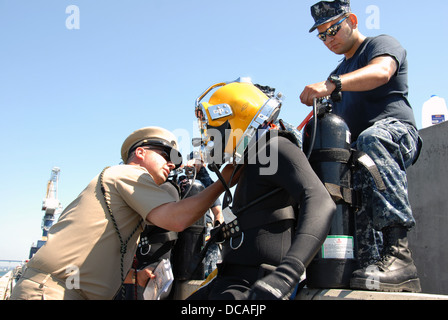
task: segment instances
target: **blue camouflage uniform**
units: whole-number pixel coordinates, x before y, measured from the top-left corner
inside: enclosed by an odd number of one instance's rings
[[[388,118],[379,121],[369,128],[362,132],[356,142],[356,149],[367,153],[378,168],[386,188],[386,191],[378,191],[371,175],[363,168],[354,173],[354,189],[361,192],[362,205],[356,216],[356,224],[358,244],[358,258],[361,264],[365,266],[371,264],[380,258],[382,238],[380,230],[386,227],[399,225],[410,229],[416,224],[412,213],[407,190],[406,170],[415,160],[418,155],[419,145],[418,131],[413,126],[393,118]]]

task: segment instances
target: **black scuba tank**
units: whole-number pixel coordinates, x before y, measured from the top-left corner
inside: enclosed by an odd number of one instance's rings
[[[307,286],[313,288],[349,288],[351,274],[357,267],[355,240],[355,222],[352,195],[351,135],[348,127],[343,119],[331,112],[331,102],[327,101],[319,106],[318,112],[314,116],[316,121],[310,121],[304,129],[303,146],[304,151],[312,149],[309,160],[312,167],[331,195],[337,206],[329,233],[322,247],[306,270],[306,276]]]
[[[176,280],[201,280],[205,279],[205,265],[203,260],[192,275],[190,271],[190,264],[193,257],[200,253],[205,244],[206,232],[206,215],[204,215],[199,219],[195,223],[178,234],[178,239],[173,251],[172,266],[173,264],[173,273]],[[180,178],[181,190],[181,197],[186,198],[197,194],[205,189],[204,185],[198,180],[188,178],[190,177]]]

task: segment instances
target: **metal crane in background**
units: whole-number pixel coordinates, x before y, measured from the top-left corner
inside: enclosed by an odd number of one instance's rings
[[[44,245],[47,239],[47,235],[50,228],[53,224],[55,219],[55,215],[59,214],[62,210],[62,206],[58,199],[58,184],[60,169],[57,167],[53,167],[50,178],[47,184],[46,196],[45,197],[42,204],[42,209],[45,213],[42,222],[42,236],[41,240],[38,240],[37,245],[31,247],[30,252],[29,259],[38,251],[38,249]]]

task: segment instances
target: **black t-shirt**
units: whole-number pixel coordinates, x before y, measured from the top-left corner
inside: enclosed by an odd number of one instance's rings
[[[380,35],[380,36],[368,38],[362,43],[353,57],[349,59],[344,59],[341,63],[331,74],[341,75],[355,71],[368,65],[371,60],[377,57],[387,55],[392,57],[396,60],[398,67],[396,73],[388,83],[373,90],[361,92],[342,92],[342,101],[334,104],[334,113],[342,117],[346,122],[350,129],[353,139],[356,140],[360,133],[378,121],[389,117],[393,117],[410,124],[416,127],[415,119],[412,108],[408,100],[408,70],[407,55],[405,50],[396,39],[387,35]]]

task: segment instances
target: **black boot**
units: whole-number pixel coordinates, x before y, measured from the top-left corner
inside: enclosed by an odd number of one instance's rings
[[[383,230],[383,236],[384,246],[382,259],[377,262],[362,269],[356,270],[352,275],[350,286],[353,289],[398,292],[404,291],[413,292],[421,292],[420,281],[417,274],[417,270],[414,264],[411,256],[411,252],[408,247],[407,230],[401,227],[392,227]]]

